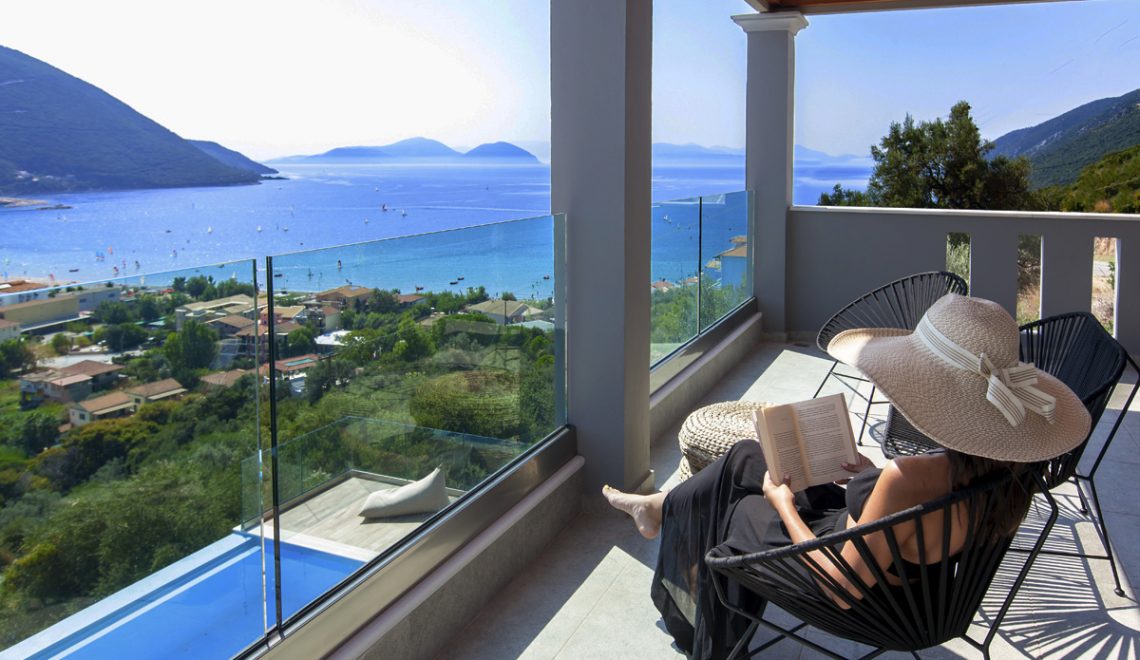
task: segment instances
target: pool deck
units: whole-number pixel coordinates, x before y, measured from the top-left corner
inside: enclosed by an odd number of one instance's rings
[[[290,507],[281,514],[281,539],[285,542],[367,562],[411,533],[433,514],[418,514],[378,520],[370,520],[360,517],[358,513],[365,499],[373,492],[398,488],[399,484],[356,476],[351,477]],[[273,521],[264,522],[264,533],[268,539],[273,536]],[[449,491],[449,499],[454,502],[460,491]]]

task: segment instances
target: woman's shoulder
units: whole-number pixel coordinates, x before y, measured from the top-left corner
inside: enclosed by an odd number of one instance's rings
[[[950,491],[950,461],[945,453],[931,453],[922,455],[897,457],[888,461],[884,467],[879,481],[891,494],[893,499],[905,501],[907,506],[924,502],[946,494]]]

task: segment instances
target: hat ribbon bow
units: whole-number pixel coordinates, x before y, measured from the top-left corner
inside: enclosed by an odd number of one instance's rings
[[[1052,425],[1055,420],[1056,399],[1034,386],[1038,379],[1038,371],[1032,363],[1019,362],[1013,367],[997,368],[985,353],[976,355],[955,343],[934,327],[925,316],[916,329],[916,333],[925,346],[938,357],[951,366],[984,376],[988,382],[986,399],[999,410],[1012,427],[1019,426],[1026,418],[1026,408],[1040,415]]]

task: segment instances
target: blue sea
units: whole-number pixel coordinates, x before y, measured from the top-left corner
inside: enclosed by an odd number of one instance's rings
[[[386,288],[439,290],[484,284],[492,294],[508,291],[539,297],[549,296],[554,254],[549,220],[396,241],[373,241],[547,215],[551,199],[548,165],[497,166],[378,164],[329,166],[292,164],[279,167],[284,178],[249,186],[142,190],[55,195],[41,198],[67,209],[0,208],[0,274],[8,279],[28,277],[66,282],[86,282],[150,274],[153,284],[169,278],[155,275],[175,271],[248,279],[248,266],[216,268],[215,263],[257,259],[263,278],[271,278],[278,289],[317,290],[348,282]],[[719,213],[715,228],[707,223],[702,237],[696,230],[696,207],[690,202],[656,203],[653,212],[653,278],[675,281],[696,273],[702,260],[731,247],[730,237],[745,233],[743,198],[718,196],[743,189],[743,166],[656,167],[653,173],[653,200],[667,201],[706,195],[707,211]],[[866,181],[869,169],[798,167],[795,202],[812,204],[836,182]],[[274,255],[274,276],[264,273],[264,257]],[[337,250],[326,249],[345,244],[365,244]]]

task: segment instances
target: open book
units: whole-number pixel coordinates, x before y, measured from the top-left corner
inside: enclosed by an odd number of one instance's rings
[[[816,399],[762,408],[754,416],[755,425],[764,456],[773,480],[778,482],[782,474],[790,477],[790,487],[793,492],[798,492],[808,487],[852,477],[852,473],[842,468],[841,463],[858,464],[857,451],[844,396],[840,393]]]

